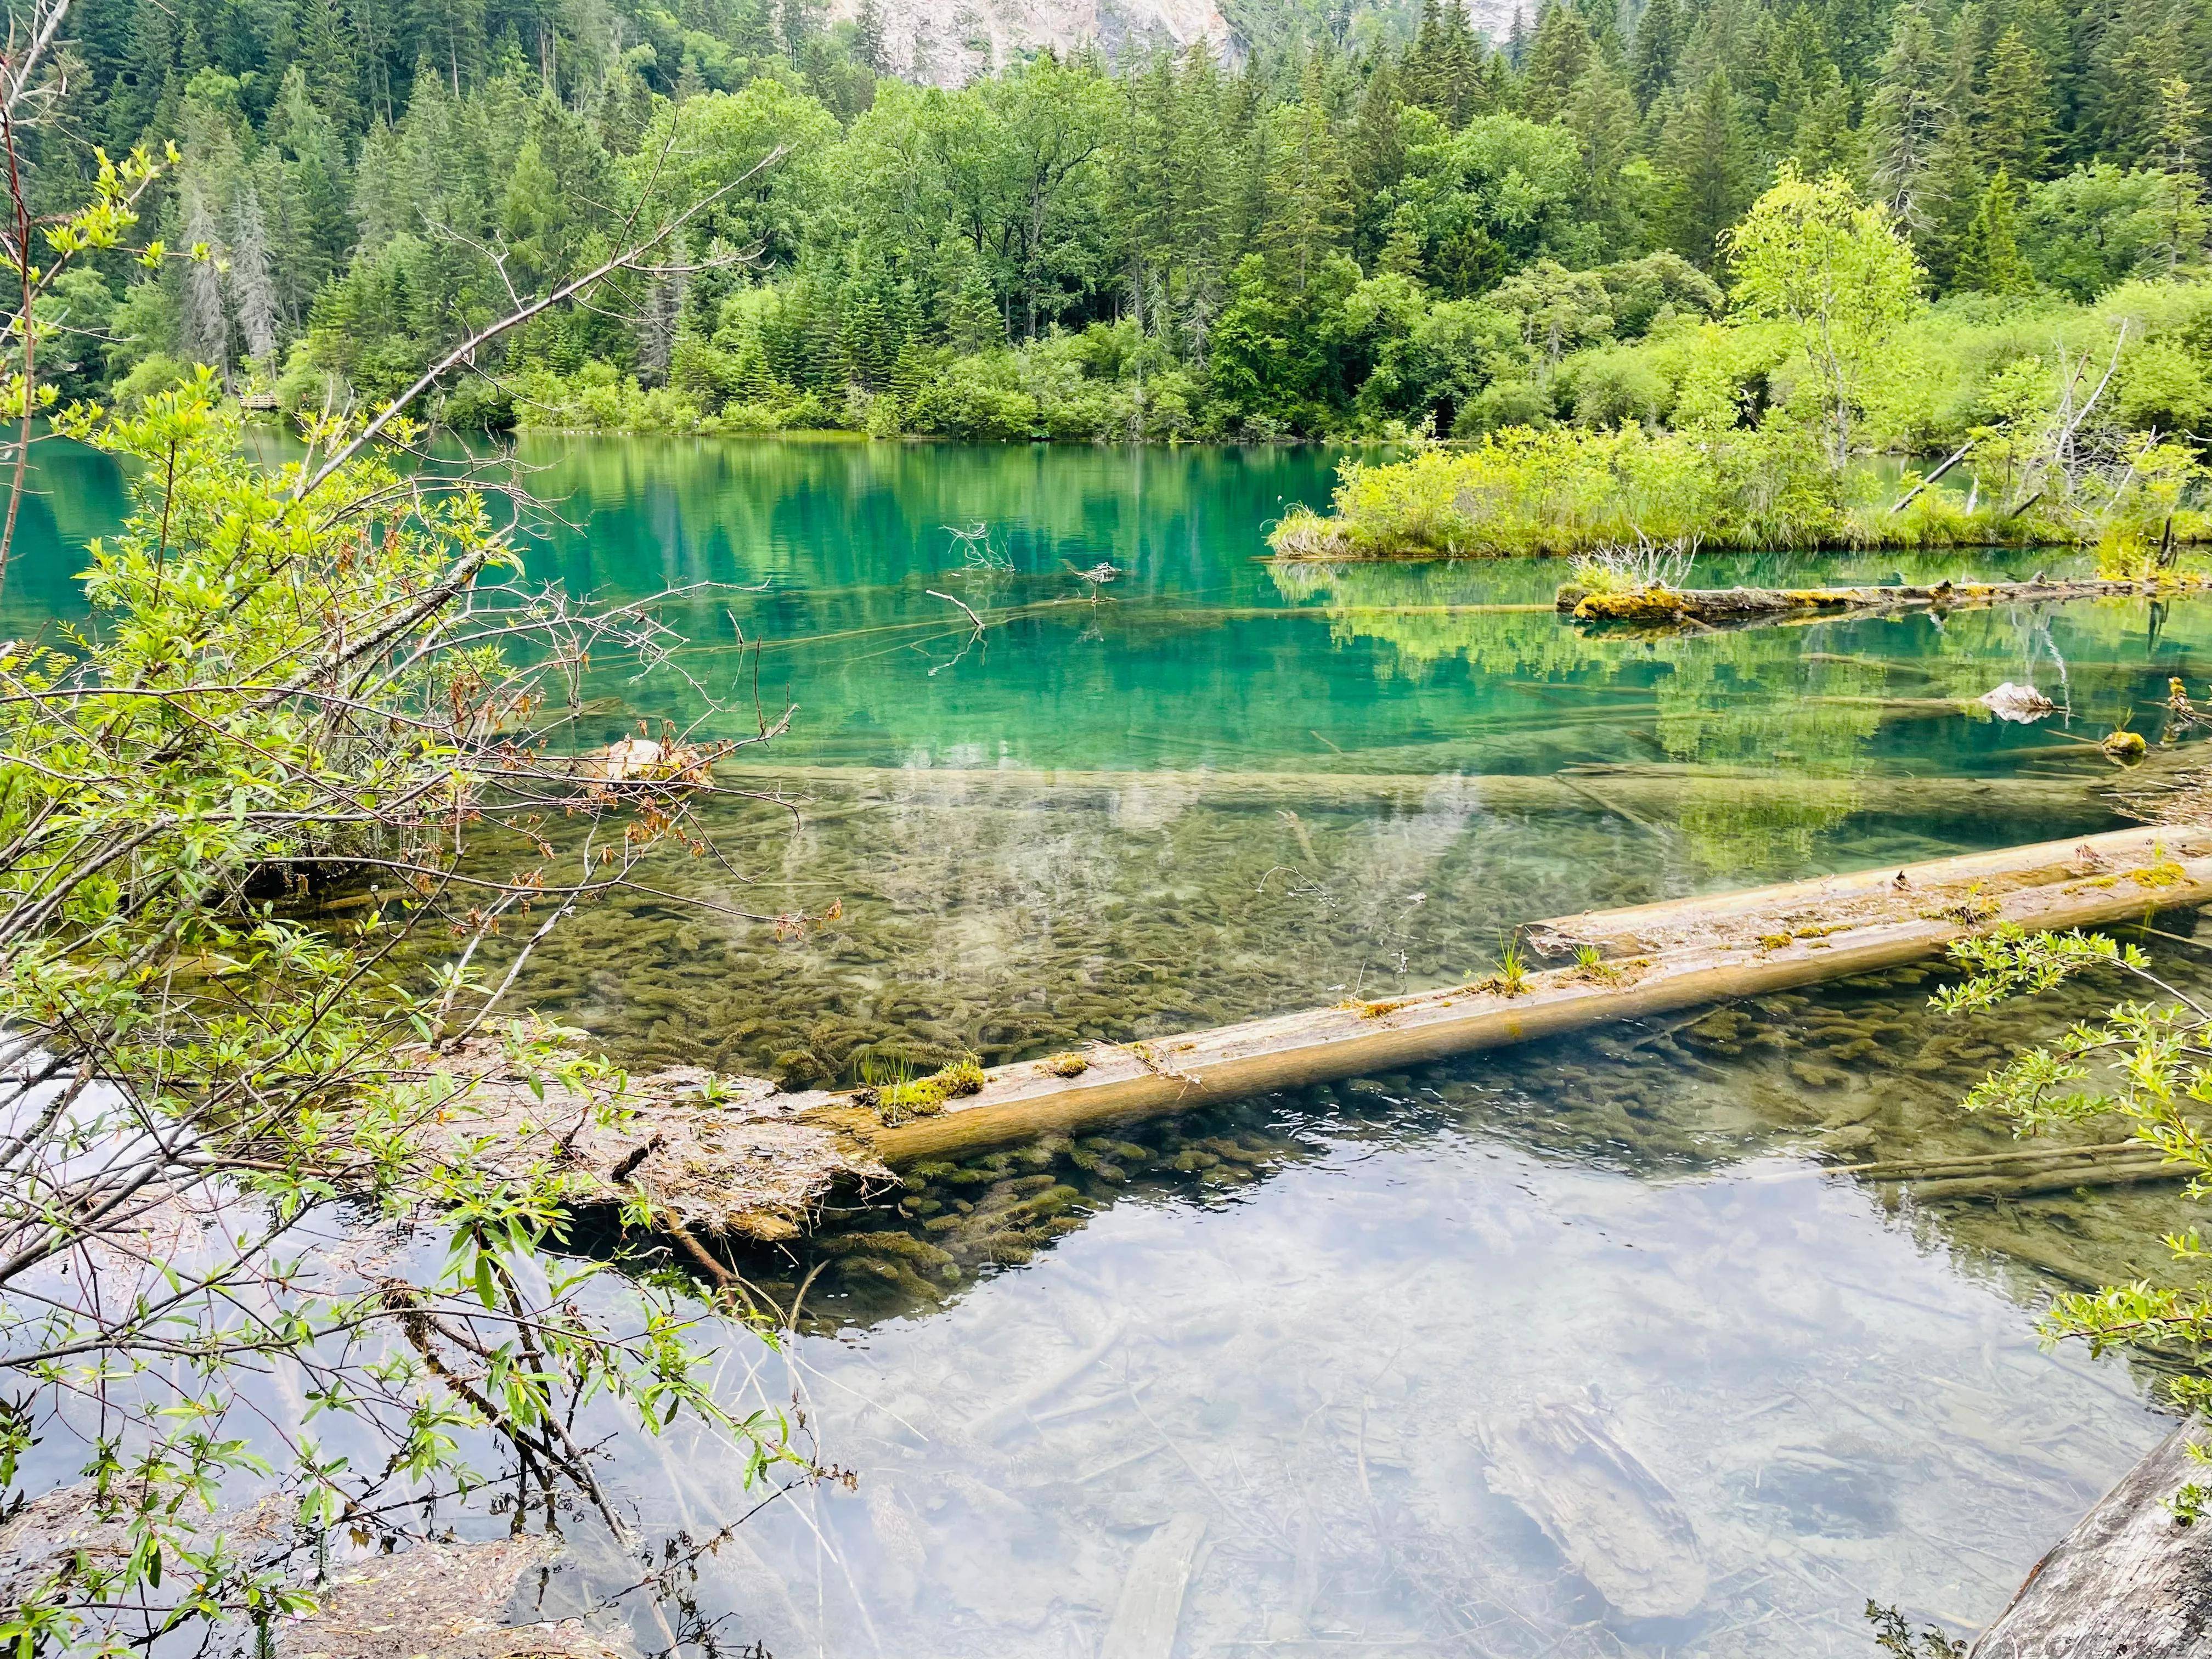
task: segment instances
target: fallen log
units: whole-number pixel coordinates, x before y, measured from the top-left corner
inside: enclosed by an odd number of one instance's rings
[[[2212,1471],[2190,1454],[2193,1427],[2185,1424],[2153,1450],[2032,1570],[2013,1601],[1974,1644],[1969,1659],[2198,1659],[2212,1649],[2212,1519],[2181,1523],[2168,1502],[2183,1485],[2212,1479]]]
[[[452,1109],[420,1128],[430,1149],[489,1168],[551,1160],[573,1175],[580,1208],[612,1212],[641,1203],[695,1260],[706,1259],[693,1235],[738,1235],[770,1243],[800,1232],[833,1185],[888,1183],[899,1167],[1295,1086],[1419,1065],[1454,1054],[1893,967],[1940,954],[1950,942],[2008,925],[2060,929],[2112,923],[2212,900],[2212,829],[2154,827],[1550,921],[1527,930],[1537,956],[1577,955],[1574,964],[1388,999],[1355,1001],[1147,1042],[1108,1043],[984,1072],[969,1063],[955,1087],[927,1078],[889,1089],[778,1094],[769,1083],[680,1070],[630,1080],[619,1102],[553,1089],[541,1100],[488,1043],[436,1062],[468,1086]],[[2109,1172],[2090,1166],[2063,1170],[2069,1185]],[[2128,1179],[2172,1179],[2167,1171],[2130,1167]],[[1996,1174],[2021,1191],[2020,1165]]]
[[[2045,603],[2107,597],[2169,597],[2204,591],[2207,577],[2163,572],[2154,578],[2117,580],[2094,579],[1982,582],[1948,580],[1929,586],[1864,586],[1797,588],[1679,589],[1657,586],[1623,592],[1595,592],[1569,585],[1559,590],[1557,608],[1580,621],[1720,624],[1834,613],[1879,613],[1912,610],[1943,611],[2019,603]]]
[[[2115,922],[2212,898],[2212,830],[2166,828],[2128,830],[2092,837],[1551,921],[1529,930],[1530,947],[1544,956],[1580,951],[1576,965],[1383,1000],[1356,1001],[1149,1042],[1094,1044],[1074,1054],[1000,1067],[938,1113],[889,1125],[850,1096],[823,1094],[798,1120],[833,1124],[892,1168],[1109,1122],[1431,1061],[1452,1054],[1544,1037],[1604,1021],[1646,1016],[1893,967],[1940,954],[1951,942],[2008,925],[2062,929]]]
[[[2196,1172],[2188,1166],[2171,1163],[2154,1153],[2139,1159],[2066,1167],[2031,1175],[1994,1175],[1931,1180],[1915,1184],[1911,1188],[1917,1200],[2018,1198],[2069,1192],[2078,1189],[2176,1182],[2190,1179]]]
[[[1488,811],[1589,813],[1618,808],[1649,818],[1663,818],[1720,794],[1747,808],[1779,806],[1945,820],[1985,814],[1998,803],[2011,819],[2110,807],[2102,799],[2118,782],[2109,764],[2068,775],[1806,777],[1801,775],[1661,764],[1583,765],[1549,774],[1476,774],[1449,770],[1449,757],[1418,771],[1216,771],[1196,767],[1131,770],[732,765],[717,767],[716,780],[735,789],[854,792],[895,800],[967,803],[1005,795],[1025,805],[1042,799],[1111,802],[1140,793],[1156,801],[1218,807],[1311,805],[1431,810],[1456,805]],[[2155,755],[2128,780],[2137,787],[2198,757],[2193,747]]]

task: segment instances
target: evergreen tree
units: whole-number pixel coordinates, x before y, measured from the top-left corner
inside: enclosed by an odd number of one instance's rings
[[[2197,157],[2203,124],[2202,112],[2187,81],[2171,76],[2160,84],[2158,162],[2161,176],[2158,240],[2152,256],[2169,277],[2197,261],[2203,252],[2208,218]]]
[[[884,19],[879,0],[861,0],[855,25],[854,41],[854,56],[860,64],[875,75],[890,74],[891,65],[885,34]]]
[[[1927,235],[1932,225],[1926,196],[1938,137],[1943,125],[1945,68],[1929,19],[1919,0],[1909,0],[1896,14],[1889,46],[1881,61],[1878,82],[1868,104],[1864,132],[1874,190],[1899,226],[1917,242]]]
[[[1318,59],[1308,58],[1298,102],[1273,111],[1267,125],[1274,128],[1272,209],[1263,241],[1293,290],[1303,295],[1322,259],[1345,242],[1352,221],[1350,178],[1329,118]]]
[[[1354,209],[1354,253],[1364,264],[1373,264],[1387,240],[1389,199],[1404,174],[1405,155],[1401,128],[1404,106],[1401,100],[1397,73],[1387,61],[1378,64],[1368,78],[1345,145]]]
[[[1566,0],[1547,0],[1522,70],[1522,112],[1530,120],[1545,122],[1555,119],[1565,106],[1574,84],[1596,57],[1595,44],[1579,9]]]
[[[1986,171],[2008,173],[2014,179],[2027,180],[2041,177],[2051,150],[2055,126],[2050,76],[2016,24],[2005,29],[1992,51],[1979,100],[1978,161]]]
[[[1682,24],[1675,0],[1649,0],[1636,26],[1632,53],[1631,82],[1640,108],[1647,109],[1673,82],[1681,43]]]
[[[2036,288],[2035,279],[2019,248],[2015,231],[2014,191],[2009,174],[2000,166],[1983,195],[1960,246],[1952,287],[2001,295],[2032,293]]]
[[[1589,222],[1598,229],[1607,253],[1640,252],[1642,226],[1639,198],[1648,179],[1648,170],[1639,167],[1631,173],[1638,131],[1637,107],[1625,76],[1600,57],[1576,81],[1561,116],[1561,123],[1575,134],[1583,156],[1584,208]]]
[[[1665,183],[1662,213],[1669,246],[1704,270],[1714,265],[1719,236],[1739,217],[1751,200],[1753,182],[1750,147],[1735,94],[1724,70],[1714,70],[1700,88],[1673,112],[1661,140],[1660,156]]]

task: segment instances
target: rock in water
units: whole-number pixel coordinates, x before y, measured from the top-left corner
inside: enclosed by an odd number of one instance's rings
[[[1697,1609],[1705,1596],[1709,1577],[1686,1516],[1668,1489],[1609,1434],[1591,1408],[1577,1402],[1560,1402],[1537,1407],[1520,1421],[1483,1434],[1490,1489],[1518,1503],[1568,1560],[1618,1612],[1631,1618],[1681,1617]]]
[[[1978,701],[2000,720],[2017,723],[2031,723],[2052,712],[2056,706],[2052,701],[2034,688],[2006,681],[1985,694]]]

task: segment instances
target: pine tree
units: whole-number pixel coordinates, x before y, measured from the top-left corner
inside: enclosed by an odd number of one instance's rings
[[[225,255],[219,210],[210,196],[210,184],[194,171],[187,172],[180,191],[183,228],[188,258],[184,268],[181,345],[190,361],[213,368],[228,385],[231,361],[229,323],[223,296],[222,267]]]
[[[1649,0],[1637,24],[1632,50],[1630,80],[1640,108],[1647,110],[1673,81],[1680,49],[1682,24],[1674,0]]]
[[[890,59],[885,35],[884,19],[879,0],[861,0],[855,25],[854,55],[857,60],[872,73],[881,76],[890,73]]]
[[[2197,157],[2203,117],[2187,81],[2171,76],[2160,84],[2158,162],[2161,178],[2159,241],[2153,254],[2169,277],[2197,262],[2204,251],[2208,217]]]
[[[1531,121],[1547,122],[1555,119],[1565,106],[1573,86],[1596,56],[1595,45],[1578,9],[1563,0],[1547,0],[1522,72],[1522,113]]]
[[[1371,264],[1380,253],[1388,235],[1386,219],[1391,195],[1404,177],[1405,153],[1401,131],[1402,112],[1396,72],[1387,61],[1378,64],[1369,76],[1345,145],[1354,206],[1354,252],[1363,264]]]
[[[1437,112],[1455,130],[1464,125],[1479,101],[1483,83],[1484,51],[1480,40],[1473,29],[1463,0],[1447,0],[1441,47],[1435,70]]]
[[[1713,266],[1719,234],[1735,222],[1749,202],[1752,192],[1750,148],[1735,94],[1725,71],[1716,69],[1696,92],[1673,112],[1661,142],[1660,160],[1668,181],[1663,206],[1668,243],[1701,269]]]
[[[1272,110],[1265,126],[1275,129],[1272,210],[1262,239],[1269,252],[1278,257],[1293,289],[1303,295],[1321,260],[1342,244],[1351,225],[1351,186],[1347,170],[1329,118],[1318,59],[1309,57],[1297,102]]]
[[[1985,191],[1963,239],[1952,284],[1953,288],[2002,295],[2033,293],[2036,287],[2035,278],[2020,251],[2016,239],[2014,200],[2014,190],[2009,175],[2001,166]]]
[[[249,360],[264,363],[276,355],[280,318],[278,300],[271,273],[268,234],[258,195],[250,181],[241,187],[233,209],[228,265],[224,279]]]
[[[1910,0],[1896,15],[1889,46],[1881,61],[1879,79],[1869,102],[1863,130],[1875,191],[1907,234],[1917,240],[1927,235],[1931,222],[1925,197],[1937,139],[1943,124],[1945,70],[1930,21],[1919,0]]]
[[[1640,241],[1639,186],[1624,171],[1633,157],[1638,126],[1636,102],[1623,74],[1599,58],[1577,80],[1559,119],[1576,136],[1582,154],[1583,206],[1589,221],[1599,229],[1608,252],[1635,252]]]
[[[1986,170],[2007,172],[2014,179],[2030,181],[2042,177],[2051,145],[2055,124],[2049,75],[2019,27],[2008,27],[1992,50],[1979,101],[1978,160]]]

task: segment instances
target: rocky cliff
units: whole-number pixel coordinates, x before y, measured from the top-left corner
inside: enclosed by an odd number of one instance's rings
[[[1224,58],[1237,58],[1247,42],[1239,26],[1257,22],[1294,28],[1298,0],[878,0],[891,71],[928,84],[958,85],[1030,50],[1048,47],[1063,52],[1094,42],[1114,57],[1160,45],[1180,48],[1203,39]],[[1534,0],[1464,0],[1476,28],[1494,41],[1503,41],[1518,4],[1534,13]],[[1354,0],[1351,10],[1371,27],[1405,29],[1419,7],[1400,0]],[[830,0],[829,15],[834,21],[856,18],[862,0]]]

